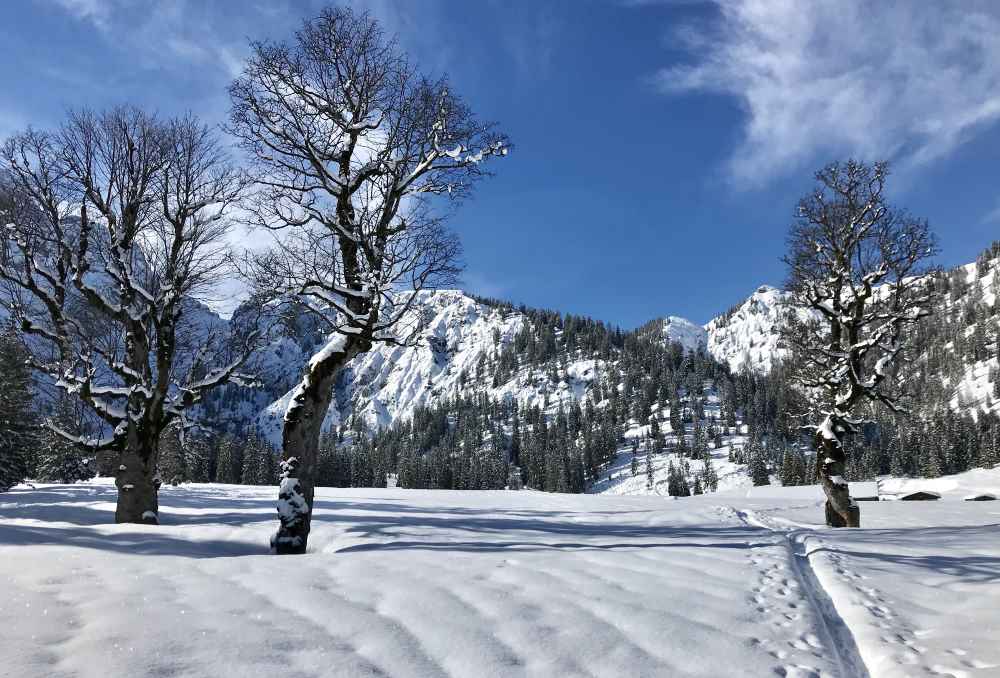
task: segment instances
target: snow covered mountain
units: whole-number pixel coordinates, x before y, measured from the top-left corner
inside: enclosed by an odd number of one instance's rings
[[[915,371],[916,391],[928,410],[933,406],[946,403],[951,409],[976,415],[1000,411],[1000,362],[1000,324],[996,302],[1000,289],[1000,244],[994,244],[973,263],[960,266],[935,276],[934,283],[938,298],[934,311],[915,334],[911,368]],[[789,293],[765,285],[760,287],[746,300],[705,325],[708,353],[737,373],[745,368],[765,374],[788,353],[780,337],[780,330],[792,312],[807,320],[812,312],[793,306]]]
[[[537,348],[513,344],[519,332],[533,322],[530,314],[544,313],[473,297],[459,290],[424,292],[407,322],[419,323],[423,329],[412,346],[381,346],[354,360],[338,380],[335,401],[324,424],[328,427],[355,425],[374,431],[410,417],[418,407],[435,405],[455,396],[486,395],[497,401],[514,400],[521,406],[537,405],[550,412],[571,401],[583,402],[595,381],[608,374],[609,354],[592,348],[559,356],[557,351],[525,368],[520,353]],[[940,276],[941,300],[934,327],[921,333],[919,352],[931,358],[926,366],[928,389],[936,399],[966,412],[997,410],[997,335],[996,295],[999,288],[996,254],[985,253],[981,260]],[[780,328],[791,312],[807,318],[810,312],[790,306],[789,293],[764,285],[735,307],[701,327],[675,315],[645,325],[643,331],[694,352],[702,349],[736,375],[746,368],[760,374],[767,373],[788,351],[780,339]],[[273,442],[279,441],[281,422],[290,392],[298,380],[304,362],[327,341],[319,326],[305,317],[283,323],[256,358],[253,368],[261,377],[265,388],[252,392],[233,388],[214,406],[238,428],[253,423]],[[518,355],[513,367],[501,367],[503,351]],[[530,339],[540,345],[555,339],[539,335]]]
[[[497,381],[494,368],[502,350],[511,344],[526,320],[522,312],[505,307],[492,306],[457,290],[422,292],[411,314],[401,322],[408,324],[419,322],[423,329],[409,346],[379,345],[352,361],[338,379],[335,398],[324,424],[326,430],[351,423],[354,416],[367,430],[376,430],[412,416],[416,408],[433,404],[452,396],[471,393],[486,393],[496,400],[513,399],[521,405],[545,405],[582,398],[587,386],[597,375],[597,360],[589,358],[569,361],[558,378],[544,370],[519,371],[509,379]],[[280,440],[281,424],[295,382],[304,363],[322,344],[307,342],[303,345],[286,336],[278,336],[256,360],[272,393],[282,391],[256,415],[254,422],[259,431],[275,444]]]
[[[787,349],[783,345],[779,335],[781,326],[786,320],[789,309],[790,294],[767,285],[762,285],[748,299],[707,323],[704,328],[707,335],[707,349],[712,356],[729,366],[735,374],[746,368],[758,372],[769,372],[775,363],[787,355]],[[797,310],[803,316],[808,318],[808,311]]]
[[[1000,361],[1000,308],[996,303],[1000,288],[1000,243],[996,243],[974,263],[958,267],[939,280],[938,288],[940,296],[939,311],[921,345],[923,359],[934,382],[926,387],[942,387],[951,409],[970,412],[976,415],[1000,412]]]
[[[687,319],[675,316],[668,316],[645,327],[661,325],[663,340],[676,342],[682,345],[686,351],[706,350],[713,358],[728,366],[733,373],[738,373],[747,368],[758,373],[767,373],[787,353],[779,337],[781,327],[790,312],[790,294],[767,285],[763,285],[744,301],[702,326],[697,325]],[[804,310],[795,311],[805,317],[810,314]]]
[[[691,352],[704,349],[707,345],[708,335],[706,329],[684,318],[676,316],[669,316],[663,320],[663,337],[665,341],[679,343],[686,351]]]

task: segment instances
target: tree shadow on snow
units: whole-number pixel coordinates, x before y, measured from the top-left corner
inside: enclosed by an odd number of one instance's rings
[[[405,550],[477,552],[530,551],[608,551],[683,548],[734,549],[744,550],[772,546],[773,542],[754,543],[742,541],[720,542],[689,542],[683,541],[649,542],[638,541],[611,543],[587,542],[490,541],[420,541],[399,540],[385,543],[360,544],[337,549],[334,553]]]
[[[773,541],[760,539],[769,532],[759,527],[740,525],[645,525],[596,520],[564,519],[561,512],[530,512],[523,515],[511,515],[503,511],[491,511],[489,517],[475,517],[445,508],[414,512],[393,505],[349,505],[339,512],[314,514],[313,518],[314,532],[326,521],[343,525],[343,534],[371,541],[344,547],[336,553],[382,550],[444,550],[472,552],[515,550],[609,550],[690,547],[748,549],[771,545]],[[423,531],[441,534],[441,539],[421,539]],[[365,514],[366,509],[389,513],[384,515]]]
[[[810,553],[827,552],[845,555],[872,569],[877,569],[883,564],[904,567],[948,576],[949,580],[940,584],[945,589],[952,584],[1000,582],[1000,556],[987,553],[990,549],[996,554],[1000,533],[1000,524],[926,528],[874,529],[855,532],[836,533],[837,542],[817,548]],[[935,544],[941,544],[940,553],[932,553]],[[908,551],[903,553],[891,551]]]
[[[127,526],[128,531],[107,533],[79,527],[0,525],[0,546],[29,546],[44,545],[86,548],[133,555],[176,556],[192,558],[210,558],[267,554],[267,548],[264,544],[230,540],[205,540],[183,539],[167,534],[155,527]]]

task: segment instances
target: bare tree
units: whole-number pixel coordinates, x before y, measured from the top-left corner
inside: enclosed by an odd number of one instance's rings
[[[788,236],[788,283],[795,304],[813,309],[817,320],[791,323],[787,338],[793,348],[796,381],[820,400],[816,409],[823,420],[815,427],[819,477],[827,497],[826,520],[831,527],[860,526],[860,510],[850,495],[845,477],[845,436],[859,431],[864,407],[883,406],[896,413],[903,413],[904,384],[898,370],[904,352],[908,328],[932,312],[933,287],[929,282],[927,261],[936,253],[936,243],[927,223],[887,204],[884,189],[888,172],[886,163],[867,164],[852,161],[828,165],[816,174],[818,188],[799,202],[797,218]]]
[[[507,139],[490,124],[479,122],[444,79],[432,81],[420,76],[370,16],[335,7],[304,23],[291,44],[254,43],[242,76],[231,85],[231,130],[255,162],[257,188],[252,207],[255,225],[276,231],[274,249],[247,262],[247,269],[263,296],[282,301],[321,318],[335,338],[310,360],[285,412],[282,442],[283,477],[279,494],[280,529],[271,542],[277,553],[304,553],[310,527],[318,441],[337,374],[346,363],[378,342],[405,342],[408,334],[399,323],[416,299],[415,291],[451,283],[459,272],[457,239],[444,228],[441,204],[467,195],[475,180],[484,175],[484,161],[507,153]]]
[[[118,108],[102,114],[76,112],[57,134],[30,130],[7,141],[0,152],[0,167],[6,177],[7,211],[0,258],[0,298],[27,336],[33,370],[88,406],[102,423],[97,436],[76,436],[49,422],[55,432],[96,452],[108,451],[116,456],[117,522],[158,523],[157,481],[158,439],[163,428],[184,416],[212,387],[241,378],[239,369],[248,356],[255,334],[250,329],[238,343],[186,319],[197,298],[209,291],[226,266],[226,250],[222,238],[228,227],[227,210],[239,197],[246,179],[230,164],[209,131],[192,118],[163,122],[134,108]]]

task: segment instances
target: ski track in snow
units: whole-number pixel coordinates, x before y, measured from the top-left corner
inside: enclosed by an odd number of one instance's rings
[[[817,678],[828,675],[849,676],[853,678],[867,678],[868,674],[846,625],[837,615],[836,609],[810,569],[808,556],[794,547],[795,542],[789,539],[782,529],[762,520],[754,511],[719,506],[719,513],[724,516],[733,515],[746,525],[766,530],[774,535],[771,547],[758,549],[748,557],[759,575],[757,584],[753,589],[753,600],[767,625],[783,631],[787,635],[783,646],[768,648],[773,657],[787,663],[775,668],[776,675],[794,678]],[[834,664],[834,670],[823,668],[816,663],[824,659]]]
[[[915,676],[942,676],[954,678],[972,678],[976,676],[1000,676],[1000,663],[977,658],[970,650],[960,647],[930,649],[921,639],[942,632],[937,628],[920,628],[896,609],[897,601],[874,584],[851,555],[847,542],[861,531],[810,526],[773,513],[784,512],[818,511],[814,504],[761,511],[721,506],[720,512],[734,514],[747,524],[771,530],[784,542],[790,554],[789,559],[824,632],[822,641],[814,636],[803,636],[790,644],[800,650],[823,646],[837,656],[841,675],[904,678]],[[777,593],[784,600],[795,583],[783,578],[785,561],[770,563],[758,558],[754,563],[764,567],[762,583],[755,591],[762,611],[773,612],[774,599],[765,593],[779,584]],[[992,610],[1000,601],[999,573],[982,578],[992,583]],[[937,624],[953,622],[962,627],[972,621],[956,616],[949,620],[937,614],[930,617]],[[799,664],[800,672],[787,675],[812,676],[821,674]],[[882,508],[920,510],[912,505],[896,503]],[[795,613],[785,613],[786,621],[774,621],[788,627],[797,617]],[[991,525],[993,536],[1000,534],[996,525]],[[893,579],[898,586],[901,578],[897,574]],[[984,472],[974,471],[966,475],[975,476]]]
[[[319,489],[310,554],[299,557],[267,556],[265,543],[274,526],[274,489],[218,485],[170,487],[161,492],[162,527],[112,525],[114,487],[97,483],[15,489],[0,506],[0,629],[0,675],[82,677],[115,676],[472,676],[779,676],[803,678],[930,676],[977,678],[999,675],[995,653],[985,643],[997,604],[995,559],[995,525],[968,526],[968,518],[990,509],[954,501],[943,521],[970,530],[962,548],[985,553],[974,578],[954,576],[945,570],[913,584],[962,593],[975,601],[970,613],[979,623],[901,605],[893,584],[907,573],[894,569],[889,577],[858,557],[855,541],[868,537],[903,549],[909,542],[874,531],[832,532],[809,524],[820,515],[816,502],[741,499],[735,492],[672,501],[657,497],[553,495],[534,492]],[[922,592],[917,598],[925,607],[938,600]]]

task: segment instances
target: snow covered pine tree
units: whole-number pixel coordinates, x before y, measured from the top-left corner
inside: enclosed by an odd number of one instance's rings
[[[888,168],[884,162],[871,165],[852,161],[831,164],[815,174],[819,186],[799,203],[796,221],[789,231],[789,254],[784,258],[789,270],[788,286],[796,303],[815,311],[815,321],[792,320],[785,335],[793,350],[794,379],[810,393],[820,394],[822,420],[815,428],[819,475],[827,498],[826,519],[830,527],[860,526],[860,509],[850,496],[845,474],[845,438],[861,425],[858,409],[864,404],[881,404],[896,413],[903,413],[904,386],[896,371],[909,327],[930,314],[934,295],[926,263],[936,252],[936,241],[926,222],[888,205],[883,194]]]
[[[398,326],[417,297],[407,291],[453,283],[458,272],[459,242],[442,224],[443,216],[434,209],[440,201],[466,196],[476,179],[484,175],[484,161],[507,154],[508,142],[491,124],[478,121],[445,80],[432,81],[418,74],[370,15],[343,8],[329,8],[304,23],[291,44],[253,43],[242,76],[231,85],[231,130],[255,164],[257,187],[252,208],[256,225],[275,232],[274,248],[247,261],[245,271],[263,297],[318,316],[334,338],[311,358],[285,412],[282,439],[282,477],[279,495],[280,528],[271,543],[277,553],[303,553],[307,547],[321,427],[331,401],[333,385],[342,367],[377,342],[407,343],[416,329]]]

